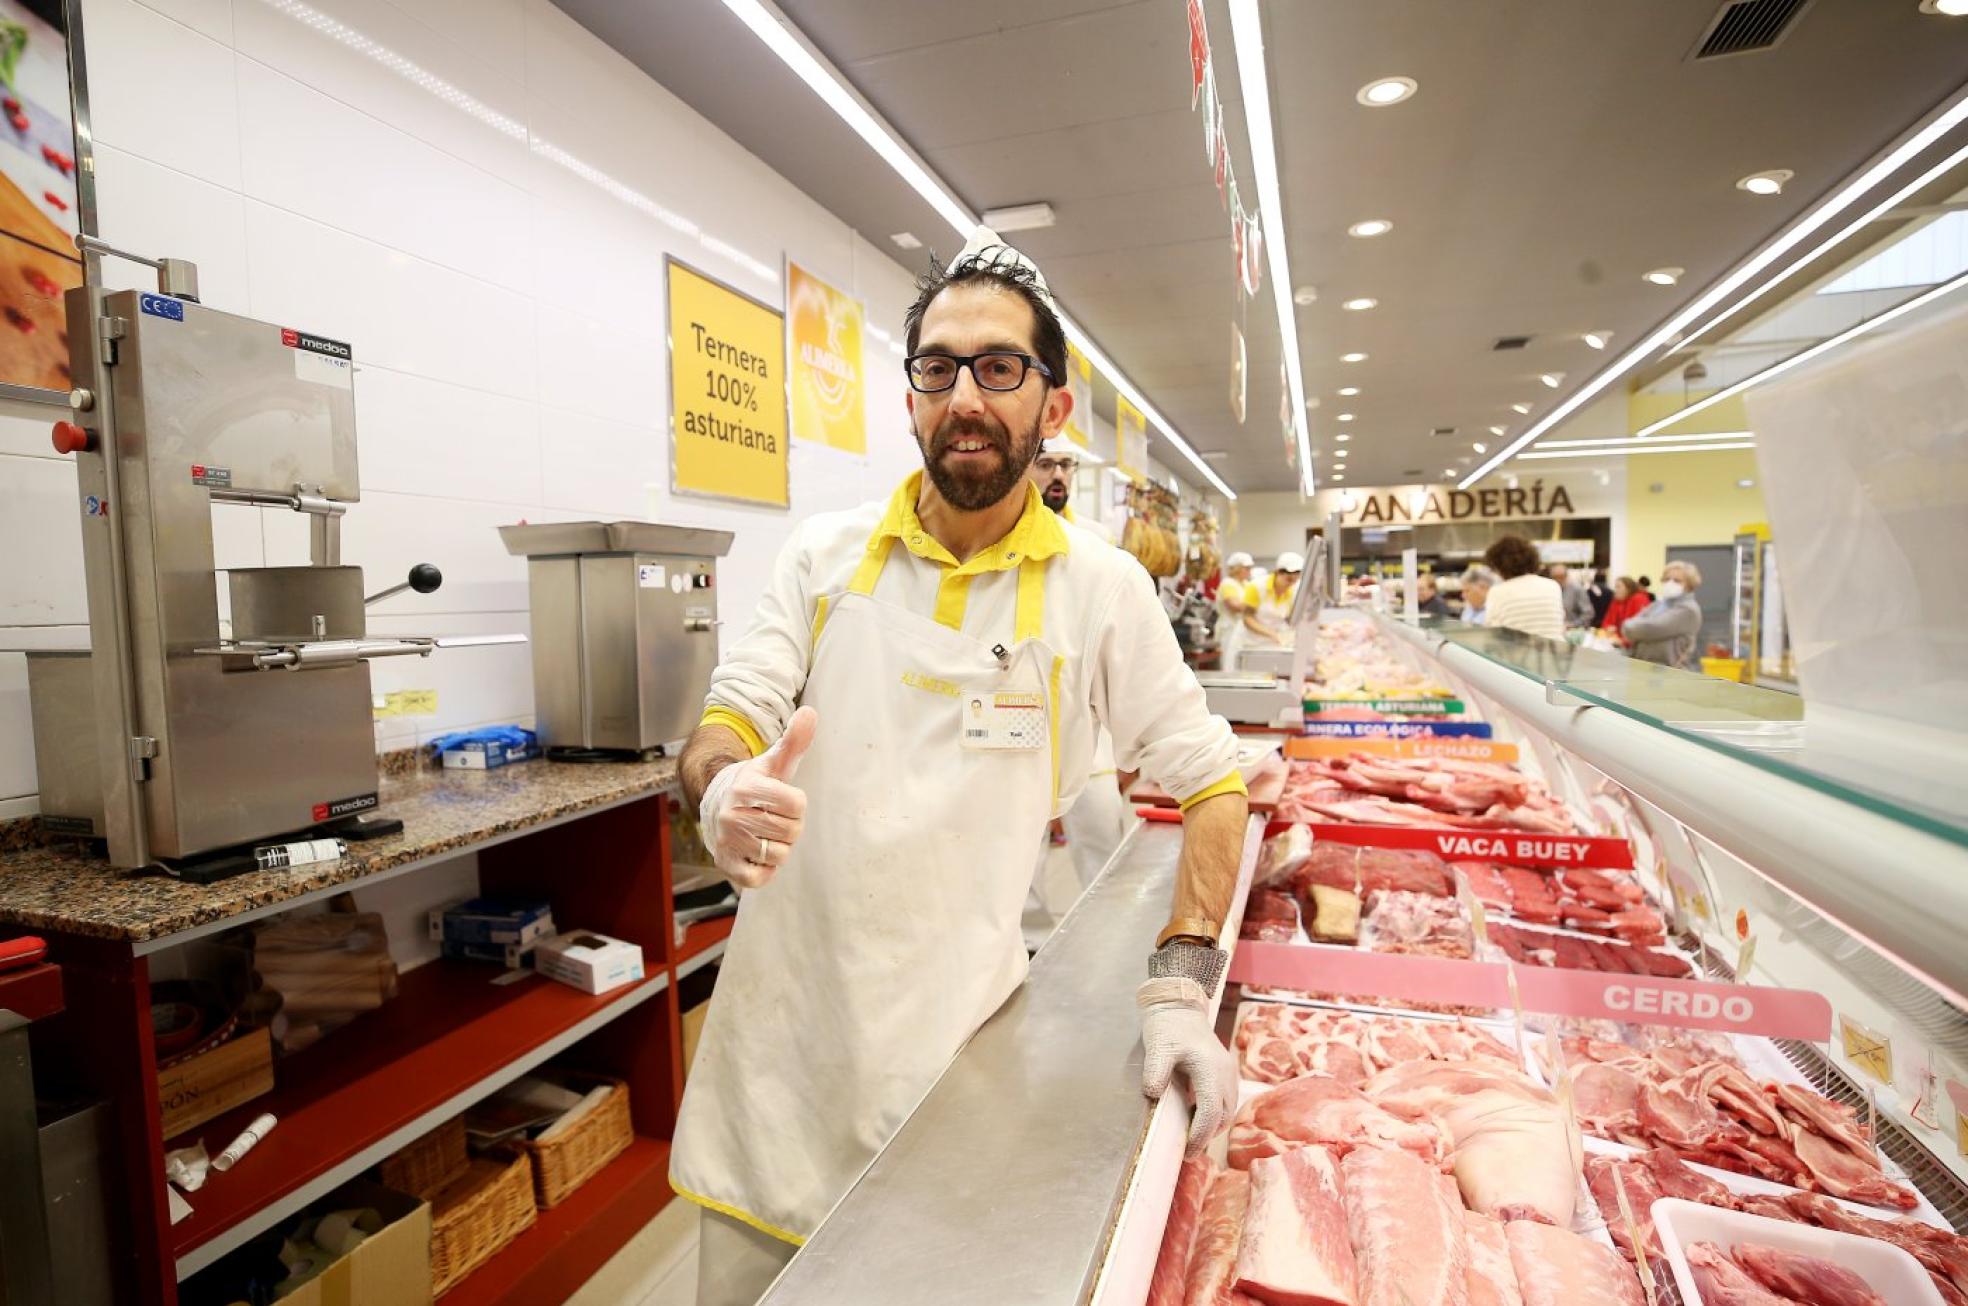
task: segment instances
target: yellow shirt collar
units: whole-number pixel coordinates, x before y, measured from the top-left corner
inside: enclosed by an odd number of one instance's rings
[[[1077,518],[1069,503],[1062,507],[1058,515],[1068,522],[1077,522]]]
[[[923,527],[916,510],[923,472],[912,472],[892,495],[871,544],[888,537],[898,538],[914,555],[966,574],[1011,570],[1027,559],[1041,561],[1068,551],[1068,539],[1056,515],[1044,505],[1036,486],[1025,479],[1025,503],[1019,518],[1003,537],[962,564]]]

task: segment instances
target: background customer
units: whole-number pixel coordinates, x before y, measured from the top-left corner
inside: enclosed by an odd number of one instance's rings
[[[1565,564],[1553,564],[1548,571],[1549,578],[1559,585],[1566,628],[1585,628],[1590,626],[1592,621],[1591,601],[1583,585],[1574,579]]]
[[[1484,555],[1484,562],[1502,578],[1488,592],[1484,624],[1490,627],[1518,630],[1528,634],[1553,639],[1563,639],[1566,621],[1561,587],[1553,579],[1537,574],[1540,561],[1535,545],[1521,536],[1507,535],[1493,542]]]
[[[1665,566],[1656,601],[1624,623],[1620,630],[1636,659],[1687,669],[1695,669],[1702,614],[1694,594],[1701,582],[1700,570],[1692,563],[1676,561]]]
[[[1465,623],[1478,626],[1486,624],[1486,605],[1488,596],[1498,577],[1492,569],[1482,564],[1474,564],[1464,572],[1461,582],[1461,595],[1463,602],[1461,618]]]
[[[1612,599],[1600,624],[1601,628],[1617,635],[1624,622],[1644,611],[1650,600],[1641,592],[1637,583],[1630,577],[1623,576],[1614,581],[1612,589]]]

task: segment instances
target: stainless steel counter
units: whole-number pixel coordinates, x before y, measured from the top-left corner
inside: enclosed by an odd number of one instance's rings
[[[978,1032],[891,1141],[817,1230],[763,1300],[775,1306],[824,1302],[978,1304],[1081,1302],[1090,1294],[1147,1131],[1151,1106],[1141,1095],[1141,1046],[1133,996],[1170,903],[1181,839],[1179,824],[1140,824],[1034,960],[1028,981]]]

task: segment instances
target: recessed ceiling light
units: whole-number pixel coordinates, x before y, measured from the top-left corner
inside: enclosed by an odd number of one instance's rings
[[[1776,169],[1749,175],[1739,179],[1736,184],[1737,188],[1756,195],[1769,196],[1780,194],[1785,184],[1796,174],[1790,169]]]
[[[1685,273],[1685,269],[1680,267],[1662,267],[1643,273],[1643,280],[1659,286],[1674,286],[1680,278]]]
[[[1532,405],[1525,403],[1515,403],[1510,406],[1512,410],[1520,414],[1527,414],[1531,411]]]
[[[1968,16],[1968,0],[1922,0],[1919,11],[1946,16]]]
[[[1337,482],[1342,482],[1346,479],[1344,473],[1336,470],[1330,474],[1330,478]]]
[[[1335,435],[1335,441],[1342,443],[1349,442],[1351,438],[1350,433],[1344,432],[1340,432]]]
[[[1736,483],[1737,487],[1743,489],[1753,488],[1754,484],[1754,480],[1750,478],[1741,478]],[[1963,0],[1963,13],[1968,13],[1968,0]]]
[[[1360,388],[1352,386],[1339,388],[1336,393],[1346,397],[1356,396],[1361,393]]]
[[[1354,363],[1365,361],[1368,357],[1367,353],[1359,352],[1351,352],[1341,356],[1340,361],[1347,363]]]
[[[1348,311],[1363,311],[1371,309],[1377,306],[1378,300],[1372,297],[1357,297],[1343,302],[1342,308]]]
[[[1355,415],[1351,413],[1346,413],[1337,415],[1336,420],[1340,422],[1350,422],[1355,420]]]
[[[1345,449],[1339,449],[1334,451],[1334,456],[1337,458],[1343,459],[1348,456],[1350,451]]]
[[[1482,454],[1487,452],[1487,447],[1484,443],[1478,442],[1473,442],[1471,446],[1475,453]]]
[[[1557,388],[1562,384],[1564,373],[1545,373],[1540,376],[1540,382],[1549,388]]]
[[[1349,235],[1359,238],[1372,238],[1391,231],[1393,224],[1389,220],[1375,218],[1354,223],[1348,229]]]
[[[1297,288],[1294,292],[1293,297],[1294,303],[1300,306],[1309,306],[1317,301],[1318,296],[1316,287],[1311,285],[1305,285]]]
[[[1595,350],[1604,350],[1607,346],[1611,333],[1607,331],[1591,331],[1583,334],[1582,339],[1589,347]]]
[[[1308,411],[1316,410],[1320,405],[1320,399],[1315,396],[1306,398],[1305,406]]]
[[[1492,425],[1488,428],[1490,433],[1496,436],[1501,437],[1506,434],[1506,427],[1499,425]]]
[[[1417,84],[1412,78],[1397,76],[1378,79],[1363,86],[1356,94],[1357,101],[1370,107],[1383,107],[1399,103],[1411,97],[1418,89]]]
[[[1442,473],[1448,477],[1454,477],[1458,475],[1457,469],[1452,468],[1445,468]]]

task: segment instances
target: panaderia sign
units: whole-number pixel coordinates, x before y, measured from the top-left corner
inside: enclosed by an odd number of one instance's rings
[[[1345,526],[1369,526],[1473,521],[1606,516],[1611,506],[1595,501],[1604,496],[1581,493],[1578,499],[1566,484],[1539,479],[1512,486],[1502,482],[1464,491],[1448,485],[1422,485],[1322,492],[1318,497],[1320,515],[1339,510]]]

